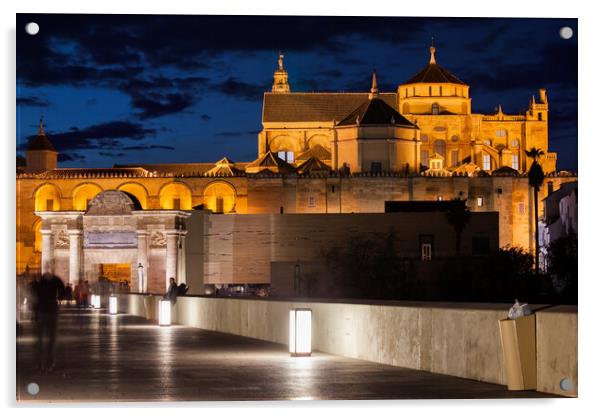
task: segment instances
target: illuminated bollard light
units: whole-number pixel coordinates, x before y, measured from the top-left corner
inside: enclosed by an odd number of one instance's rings
[[[113,295],[112,294],[109,298],[109,314],[114,315],[118,313],[118,300],[117,296]]]
[[[311,309],[292,309],[289,313],[289,351],[292,356],[310,356],[312,352],[312,341],[311,337],[312,333],[312,314]]]
[[[96,295],[94,293],[91,297],[91,304],[94,309],[100,309],[101,305],[101,302],[100,295]]]
[[[168,300],[160,300],[159,303],[159,325],[162,326],[170,326],[171,324],[171,302]]]

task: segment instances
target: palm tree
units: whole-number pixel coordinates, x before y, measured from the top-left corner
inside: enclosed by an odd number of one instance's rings
[[[544,173],[542,167],[538,162],[538,158],[544,155],[544,152],[540,149],[533,147],[530,149],[525,151],[526,155],[533,160],[532,164],[528,172],[529,184],[533,189],[534,193],[534,208],[535,230],[535,272],[539,273],[539,244],[538,221],[538,192],[544,180]]]
[[[466,226],[470,221],[470,212],[463,199],[455,198],[450,201],[450,207],[446,214],[447,221],[454,229],[456,236],[456,256],[460,256],[461,237],[462,233]]]

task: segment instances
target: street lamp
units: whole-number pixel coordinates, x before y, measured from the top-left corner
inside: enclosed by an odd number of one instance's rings
[[[311,309],[291,309],[289,313],[289,351],[291,355],[295,357],[300,356],[310,356],[312,352],[312,313]]]
[[[144,291],[142,285],[143,287],[143,280],[144,266],[140,262],[138,266],[137,268],[138,274],[138,291],[141,293],[145,292]]]

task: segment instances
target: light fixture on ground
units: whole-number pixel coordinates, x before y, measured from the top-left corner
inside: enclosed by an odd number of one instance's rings
[[[109,314],[114,315],[118,313],[118,300],[117,296],[113,295],[110,295],[109,298]]]
[[[168,300],[163,300],[163,299],[159,301],[159,325],[162,326],[167,326],[171,325],[171,302]]]
[[[93,294],[91,296],[91,306],[95,309],[100,309],[101,305],[101,301],[100,296],[101,295]]]
[[[312,352],[312,314],[311,309],[304,309],[298,308],[290,310],[289,315],[289,351],[292,356],[310,356]]]

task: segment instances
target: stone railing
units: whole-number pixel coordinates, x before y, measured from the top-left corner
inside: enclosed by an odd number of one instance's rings
[[[313,349],[325,353],[499,384],[506,384],[503,354],[500,339],[498,320],[505,318],[510,305],[500,304],[442,303],[432,302],[399,302],[359,303],[355,301],[321,300],[300,301],[187,296],[178,298],[173,311],[173,323],[259,339],[284,344],[288,344],[288,311],[293,308],[310,308],[313,313]],[[538,386],[539,391],[574,397],[577,393],[577,307],[534,305],[536,311]],[[156,304],[161,296],[121,295],[120,309],[129,314],[145,316],[144,297]],[[565,378],[571,380],[572,388],[567,391],[560,390],[560,381]],[[157,319],[155,307],[149,318]]]

